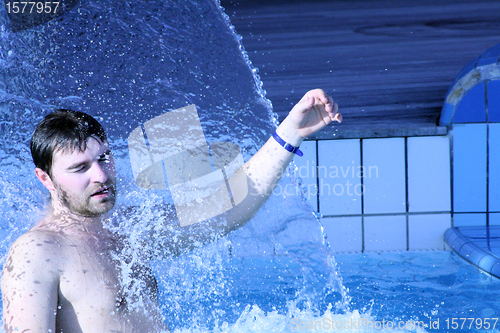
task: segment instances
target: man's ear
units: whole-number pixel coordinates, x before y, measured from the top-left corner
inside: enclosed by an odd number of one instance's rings
[[[54,190],[54,185],[51,179],[49,174],[41,169],[40,168],[36,168],[35,171],[37,177],[47,189],[51,192]]]

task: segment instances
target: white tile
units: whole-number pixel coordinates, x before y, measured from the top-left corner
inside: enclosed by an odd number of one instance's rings
[[[408,138],[408,184],[409,212],[426,212],[451,211],[450,169],[450,151],[449,138],[446,136],[433,136],[431,137],[412,137]]]
[[[453,207],[455,212],[486,212],[486,196],[487,192],[486,188],[487,172],[487,124],[453,124]]]
[[[363,166],[365,173],[363,178],[364,190],[364,213],[368,214],[375,213],[393,213],[406,212],[406,186],[405,153],[405,143],[403,138],[389,138],[387,139],[367,139],[362,141],[363,151]]]
[[[324,228],[326,238],[329,243],[331,248],[336,252],[362,252],[362,218],[360,217],[350,217],[328,218],[322,218],[321,222]]]
[[[451,214],[424,214],[422,215],[410,215],[408,223],[409,243],[409,250],[445,250],[444,239],[444,234],[451,226]]]
[[[361,214],[361,197],[363,190],[361,182],[360,143],[360,139],[351,139],[347,140],[324,140],[318,142],[318,170],[320,205],[320,213],[324,215],[334,215]]]
[[[301,144],[300,149],[303,153],[303,156],[295,156],[293,160],[296,167],[294,176],[301,179],[305,197],[312,206],[315,211],[318,211],[318,192],[317,188],[316,157],[316,141],[305,141]]]
[[[407,247],[406,216],[403,215],[399,216],[372,216],[364,218],[364,251],[405,251]]]

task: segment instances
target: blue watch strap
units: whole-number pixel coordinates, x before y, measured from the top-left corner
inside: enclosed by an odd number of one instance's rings
[[[303,152],[299,149],[299,147],[292,146],[292,145],[286,142],[275,132],[274,132],[272,136],[284,149],[299,156],[303,156]]]

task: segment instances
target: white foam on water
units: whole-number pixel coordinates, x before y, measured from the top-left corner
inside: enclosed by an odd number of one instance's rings
[[[361,314],[356,310],[346,314],[336,314],[328,310],[321,316],[315,315],[312,311],[300,310],[292,306],[289,309],[288,313],[282,314],[277,311],[265,312],[256,305],[251,306],[247,306],[235,323],[231,323],[224,322],[208,332],[217,333],[265,333],[269,332],[288,333],[342,332],[346,333],[350,332],[365,333],[409,332],[422,333],[427,331],[421,327],[423,323],[418,323],[410,321],[404,322],[383,320],[379,321],[367,315]],[[203,333],[207,332],[207,328],[185,327],[186,328],[176,329],[172,332],[181,333]]]

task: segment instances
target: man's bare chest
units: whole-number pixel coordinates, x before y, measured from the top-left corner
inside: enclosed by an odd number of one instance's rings
[[[77,245],[70,245],[64,252],[64,257],[60,268],[59,297],[61,303],[68,302],[74,307],[90,308],[96,311],[116,311],[123,299],[120,273],[121,275],[120,262],[114,258],[110,251],[102,251],[97,248],[93,248],[84,243]]]

